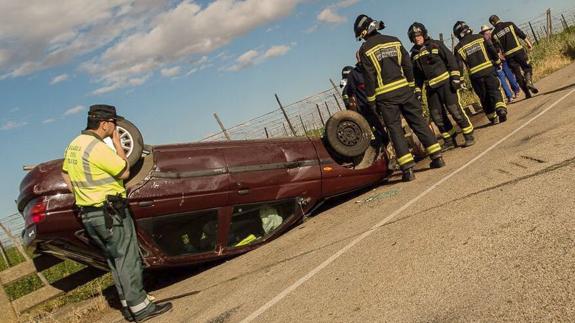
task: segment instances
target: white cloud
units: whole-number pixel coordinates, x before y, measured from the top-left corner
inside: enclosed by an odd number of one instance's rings
[[[179,66],[174,66],[176,67],[169,68],[165,68],[161,69],[161,75],[165,77],[174,77],[180,74],[181,70],[181,67]]]
[[[290,49],[290,47],[286,45],[279,45],[277,46],[273,46],[266,51],[263,56],[266,59],[285,55]]]
[[[347,20],[346,16],[340,15],[337,11],[338,9],[345,8],[349,7],[359,2],[359,0],[342,0],[323,9],[316,17],[319,22],[324,23],[338,24],[346,22]],[[316,30],[311,30],[310,33]]]
[[[317,20],[321,22],[338,24],[346,21],[346,18],[336,13],[333,8],[326,8],[320,12],[317,17]]]
[[[81,112],[86,110],[86,108],[85,107],[81,105],[77,105],[77,106],[71,108],[65,111],[63,115],[66,116],[73,115]]]
[[[248,67],[264,62],[266,60],[271,58],[285,55],[290,49],[290,46],[284,45],[278,45],[268,48],[263,54],[257,51],[252,49],[244,53],[238,57],[233,65],[224,69],[227,71],[236,72]]]
[[[0,44],[10,43],[9,48],[0,48],[0,79],[28,75],[51,67],[69,63],[79,57],[89,57],[78,66],[80,71],[88,73],[98,85],[92,94],[100,94],[126,87],[138,86],[156,71],[182,64],[198,57],[202,58],[256,28],[267,25],[289,15],[302,0],[216,0],[206,5],[194,0],[184,0],[177,2],[170,0],[130,0],[84,1],[71,0],[49,1],[42,0],[10,1],[2,1],[1,15]],[[202,69],[212,65],[205,63],[191,68]]]
[[[6,121],[0,126],[0,130],[6,131],[22,127],[28,124],[28,122],[22,121]]]
[[[51,85],[59,83],[68,79],[70,77],[66,74],[62,74],[53,78],[50,82]]]
[[[42,123],[45,124],[51,123],[56,121],[56,119],[54,118],[50,118],[43,120]]]

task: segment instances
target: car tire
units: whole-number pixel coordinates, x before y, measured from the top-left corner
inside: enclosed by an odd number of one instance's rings
[[[327,142],[332,149],[339,154],[346,157],[355,157],[361,155],[366,151],[370,144],[372,133],[371,128],[365,118],[357,112],[349,110],[337,112],[328,119],[326,123],[324,136]]]
[[[128,163],[131,168],[133,166],[141,159],[144,148],[143,136],[139,130],[134,124],[124,118],[123,120],[117,120],[117,127],[120,137],[121,142],[127,157]]]

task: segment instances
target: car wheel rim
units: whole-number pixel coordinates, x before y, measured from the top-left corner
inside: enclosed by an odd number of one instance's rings
[[[116,126],[120,137],[120,142],[123,149],[127,157],[131,154],[134,148],[134,140],[132,135],[125,129],[120,126]]]
[[[360,141],[362,137],[363,133],[359,125],[354,122],[350,121],[343,121],[338,125],[337,132],[337,137],[339,141],[343,144],[347,146],[353,146],[357,145]]]

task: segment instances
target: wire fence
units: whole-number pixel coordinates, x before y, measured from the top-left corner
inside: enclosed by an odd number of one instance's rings
[[[0,226],[2,226],[14,237],[21,243],[21,234],[25,226],[24,220],[20,214],[16,213],[0,219]],[[3,229],[0,229],[0,247],[6,248],[13,245],[13,241]]]
[[[312,136],[318,133],[323,127],[328,118],[336,112],[344,109],[344,104],[341,97],[341,93],[333,87],[326,90],[303,99],[285,106],[282,105],[280,99],[276,96],[279,108],[265,114],[241,123],[217,133],[200,140],[203,141],[217,141],[229,139],[237,140],[270,138],[294,136]]]
[[[561,33],[571,26],[575,26],[575,8],[571,8],[563,11],[554,11],[550,9],[521,23],[516,23],[518,27],[537,43],[538,41],[549,37],[554,34]]]

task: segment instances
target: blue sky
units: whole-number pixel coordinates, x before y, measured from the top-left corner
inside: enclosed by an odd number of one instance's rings
[[[386,33],[400,37],[408,49],[406,30],[413,21],[425,23],[434,38],[442,31],[447,38],[455,21],[464,19],[476,30],[495,12],[504,20],[523,22],[542,13],[548,8],[559,11],[575,7],[570,0],[444,1],[385,1],[363,0],[320,1],[290,0],[202,1],[140,0],[84,1],[0,0],[0,144],[3,160],[0,170],[0,218],[16,212],[14,201],[17,196],[19,183],[23,176],[22,165],[60,158],[66,146],[85,125],[87,107],[97,102],[116,105],[120,113],[135,123],[142,131],[146,143],[155,144],[195,141],[217,131],[218,127],[211,113],[217,112],[228,126],[278,108],[273,94],[277,92],[284,103],[292,102],[330,87],[329,79],[338,80],[342,66],[354,64],[354,53],[360,44],[353,37],[352,24],[358,14],[365,13],[386,23]]]

